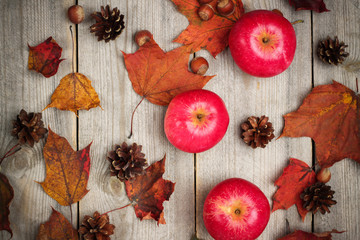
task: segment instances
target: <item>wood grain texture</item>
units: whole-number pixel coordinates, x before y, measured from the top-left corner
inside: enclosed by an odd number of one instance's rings
[[[40,112],[49,103],[51,95],[62,77],[71,70],[71,46],[70,33],[68,29],[69,23],[66,16],[67,7],[73,4],[74,0],[58,1],[28,1],[15,0],[11,1],[1,1],[0,5],[3,10],[0,23],[0,47],[1,51],[0,64],[0,133],[0,156],[16,143],[10,133],[12,128],[11,120],[15,119],[22,108],[29,112]],[[51,206],[62,213],[70,220],[69,208],[61,206],[47,195],[36,181],[43,181],[45,177],[45,165],[42,151],[45,141],[43,140],[32,148],[26,146],[12,157],[10,157],[3,162],[1,171],[8,177],[14,189],[14,199],[10,206],[10,222],[14,235],[13,239],[35,239],[40,224],[48,220],[51,214]],[[33,71],[29,71],[27,67],[28,61],[28,49],[27,44],[34,46],[46,40],[49,36],[53,37],[63,49],[62,57],[68,60],[61,62],[57,75],[47,79],[40,74]],[[73,113],[60,111],[53,109],[49,109],[43,112],[43,120],[46,126],[48,125],[57,133],[67,138],[74,148],[76,146],[75,138],[76,134],[75,117]],[[0,239],[8,239],[10,235],[2,230],[0,234]],[[75,208],[73,214],[75,227],[77,213]]]
[[[291,22],[301,18],[306,22],[294,26],[297,36],[297,48],[294,60],[290,68],[283,73],[275,77],[266,79],[256,78],[242,72],[234,62],[228,49],[219,55],[215,61],[206,51],[195,55],[204,55],[210,62],[210,75],[214,74],[218,75],[208,84],[206,88],[215,92],[225,101],[230,117],[230,122],[228,130],[223,140],[213,148],[206,152],[197,154],[196,171],[197,236],[201,239],[211,239],[204,226],[202,218],[203,204],[208,193],[216,184],[228,178],[235,177],[243,178],[257,185],[266,194],[271,206],[271,199],[276,190],[274,182],[281,174],[283,169],[288,163],[290,157],[301,159],[311,165],[312,159],[312,147],[310,138],[282,138],[278,140],[274,140],[264,149],[253,149],[247,146],[240,138],[240,124],[250,116],[257,116],[266,115],[273,124],[277,138],[283,129],[283,115],[296,109],[311,88],[311,19],[309,11],[296,12],[281,1],[243,1],[246,12],[256,9],[279,9]],[[296,229],[311,231],[312,215],[308,215],[303,224],[295,206],[287,210],[279,210],[271,214],[269,224],[259,239],[277,239]]]
[[[96,37],[90,34],[89,27],[94,21],[88,15],[95,11],[99,11],[103,1],[78,1],[83,6],[87,17],[79,27],[79,71],[88,76],[99,95],[104,110],[93,109],[88,112],[79,112],[79,144],[81,149],[93,140],[91,152],[92,162],[89,183],[90,193],[80,202],[80,217],[91,214],[96,210],[103,212],[128,204],[128,199],[124,190],[124,185],[115,178],[110,178],[109,169],[109,163],[106,159],[107,152],[113,149],[114,145],[125,141],[130,144],[134,142],[143,145],[143,150],[150,164],[161,159],[166,152],[167,156],[164,178],[176,182],[175,190],[169,201],[164,203],[166,225],[157,226],[155,221],[148,220],[141,222],[137,219],[132,206],[109,214],[110,220],[116,227],[113,239],[189,239],[195,231],[194,216],[195,211],[194,202],[194,172],[193,154],[184,153],[177,150],[167,141],[163,128],[163,123],[166,107],[157,106],[145,101],[139,106],[134,119],[134,136],[130,139],[126,139],[130,131],[130,121],[132,110],[142,98],[133,91],[124,63],[123,57],[120,50],[130,54],[138,49],[133,39],[134,34],[139,30],[146,29],[152,32],[159,46],[168,51],[180,45],[171,42],[187,24],[186,18],[177,13],[171,1],[111,1],[111,8],[118,7],[125,16],[126,27],[123,33],[114,41],[108,43],[98,42]]]
[[[343,0],[345,1],[326,1],[327,7],[331,11],[325,14],[313,14],[313,34],[314,66],[314,80],[315,86],[332,83],[333,79],[356,91],[356,78],[360,78],[360,74],[359,67],[357,71],[349,72],[342,66],[337,67],[325,64],[317,56],[316,51],[319,40],[323,40],[328,36],[333,37],[338,36],[339,40],[344,42],[350,46],[346,50],[351,54],[343,65],[348,66],[355,63],[359,66],[360,57],[360,16],[359,1]],[[360,181],[360,165],[354,161],[347,159],[335,164],[331,169],[332,177],[329,184],[335,192],[334,198],[338,203],[331,208],[331,213],[324,215],[316,215],[314,220],[315,232],[327,231],[333,229],[347,231],[340,235],[336,234],[333,239],[359,239],[360,233],[360,201],[359,203],[360,193],[359,189]]]

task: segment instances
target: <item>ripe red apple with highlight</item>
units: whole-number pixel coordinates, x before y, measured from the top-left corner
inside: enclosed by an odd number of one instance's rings
[[[221,98],[216,94],[207,90],[200,89],[198,90],[191,90],[177,95],[170,103],[166,112],[164,125],[165,133],[169,141],[177,148],[183,151],[193,153],[197,153],[205,151],[213,147],[222,139],[226,132],[229,122],[229,116],[225,105]]]
[[[203,218],[206,229],[213,238],[217,240],[249,240],[256,239],[264,230],[270,218],[270,205],[264,193],[255,185],[250,182],[240,178],[232,178],[221,182],[212,189],[206,198],[203,211]]]
[[[292,62],[295,54],[296,46],[296,35],[293,26],[287,19],[280,15],[271,11],[265,10],[255,10],[245,14],[236,22],[231,31],[229,37],[229,45],[232,56],[234,60],[241,70],[253,76],[260,77],[271,77],[280,74],[288,68]]]

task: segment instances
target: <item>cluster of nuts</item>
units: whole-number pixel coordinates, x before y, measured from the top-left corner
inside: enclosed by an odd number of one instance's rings
[[[209,20],[213,17],[215,12],[213,7],[211,3],[216,0],[198,0],[201,6],[199,7],[198,12],[199,17],[204,21],[208,21]],[[227,16],[232,14],[233,13],[235,9],[235,4],[234,6],[233,0],[217,0],[216,4],[216,8],[219,14],[223,16]]]

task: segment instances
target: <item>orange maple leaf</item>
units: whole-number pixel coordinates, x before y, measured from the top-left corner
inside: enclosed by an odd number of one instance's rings
[[[78,234],[77,230],[73,228],[70,222],[59,212],[52,208],[52,213],[49,219],[46,223],[40,225],[37,237],[36,239],[39,240],[49,239],[56,240],[61,240],[65,239],[72,240],[78,240]]]
[[[163,159],[154,163],[148,167],[143,175],[139,175],[133,179],[125,182],[126,188],[126,193],[133,205],[135,210],[136,216],[142,220],[145,219],[152,219],[156,220],[160,224],[165,224],[163,209],[164,209],[163,204],[164,201],[169,199],[174,190],[175,183],[168,180],[164,180],[162,176],[165,171],[165,163],[166,155]]]
[[[54,92],[51,98],[51,102],[44,110],[51,107],[55,107],[61,110],[68,110],[73,112],[76,114],[77,110],[88,110],[100,106],[100,101],[98,95],[95,90],[91,85],[91,81],[84,75],[80,73],[70,73],[61,79],[60,83]]]
[[[284,168],[283,174],[275,181],[275,185],[279,187],[273,197],[273,205],[272,212],[273,212],[279,209],[287,209],[293,205],[296,204],[299,213],[304,221],[305,217],[308,212],[304,207],[303,209],[303,203],[299,195],[304,191],[304,189],[312,185],[316,182],[316,175],[314,171],[303,161],[291,158],[288,166]]]
[[[47,78],[51,77],[57,73],[60,62],[65,59],[60,59],[62,51],[62,49],[56,42],[56,41],[50,37],[42,43],[34,47],[28,45],[29,49],[28,68],[30,70],[34,70],[42,74]]]
[[[198,0],[171,0],[177,7],[178,11],[187,17],[189,21],[189,26],[173,41],[186,45],[192,45],[193,51],[198,51],[202,49],[208,50],[214,58],[228,46],[228,37],[233,26],[244,12],[243,4],[241,0],[234,0],[235,5],[235,9],[234,13],[228,16],[223,16],[216,12],[216,5],[217,1],[213,1],[210,3],[215,11],[214,17],[207,21],[201,20],[198,14],[198,10],[200,6]]]
[[[40,183],[46,193],[60,204],[64,206],[67,206],[77,202],[85,196],[89,190],[86,189],[89,176],[90,164],[90,158],[89,154],[91,143],[85,148],[79,151],[74,151],[67,140],[65,138],[58,135],[49,128],[49,134],[43,150],[46,166],[46,177],[44,182]]]
[[[11,235],[11,239],[13,235],[11,228],[10,227],[9,215],[10,213],[9,209],[9,206],[14,196],[14,191],[12,187],[9,182],[8,178],[0,172],[0,223],[0,231],[4,230],[8,231]]]
[[[328,85],[322,85],[314,88],[310,94],[304,99],[303,103],[297,111],[284,115],[285,122],[285,126],[280,137],[286,136],[289,137],[301,137],[305,136],[310,137],[315,141],[316,147],[316,156],[319,163],[322,168],[326,168],[330,167],[335,163],[348,157],[360,163],[360,98],[352,90],[333,80],[333,83]]]
[[[199,89],[203,88],[208,81],[215,76],[203,76],[191,73],[188,69],[188,63],[191,50],[188,46],[183,46],[166,53],[159,47],[152,37],[149,41],[143,45],[133,54],[127,54],[123,52],[126,67],[134,90],[138,94],[149,100],[152,103],[159,105],[168,105],[172,98],[178,94],[188,90]]]
[[[299,230],[296,230],[292,233],[284,237],[277,239],[280,240],[331,240],[332,238],[332,233],[344,233],[334,229],[331,231],[319,233],[310,233]]]

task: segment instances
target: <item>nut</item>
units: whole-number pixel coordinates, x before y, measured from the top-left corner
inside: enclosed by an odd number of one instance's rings
[[[329,169],[330,168],[323,168],[317,173],[316,177],[319,182],[325,183],[329,182],[329,181],[331,178],[331,173]]]
[[[193,59],[190,64],[191,71],[199,75],[203,75],[205,74],[209,67],[209,65],[206,59],[202,57],[197,57]]]
[[[202,4],[198,10],[198,14],[200,18],[204,21],[207,21],[211,19],[214,15],[214,10],[211,5],[207,4],[204,4],[203,6]]]
[[[138,31],[135,35],[135,41],[139,47],[140,47],[146,43],[147,42],[151,40],[152,36],[152,34],[147,30],[140,30],[142,31]]]
[[[235,10],[235,6],[232,0],[219,0],[217,4],[217,9],[220,15],[225,16],[231,15],[234,11]]]
[[[81,23],[84,19],[84,11],[82,7],[83,6],[77,5],[72,5],[68,10],[68,17],[71,22],[75,24],[77,24]]]

